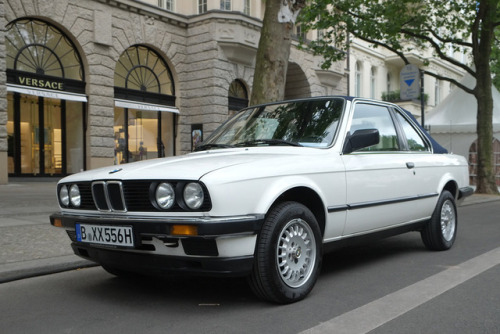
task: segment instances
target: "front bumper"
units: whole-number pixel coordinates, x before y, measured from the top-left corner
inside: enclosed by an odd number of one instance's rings
[[[264,215],[255,215],[219,218],[207,217],[183,218],[169,217],[86,215],[56,213],[50,216],[51,224],[65,228],[72,242],[72,247],[75,254],[103,265],[121,270],[149,274],[186,273],[190,274],[223,275],[239,276],[248,274],[252,269],[256,239],[264,220]],[[133,231],[134,244],[133,248],[86,243],[77,240],[75,229],[75,224],[87,224],[109,226],[131,226]],[[189,236],[172,234],[172,226],[180,224],[195,226],[198,234]]]

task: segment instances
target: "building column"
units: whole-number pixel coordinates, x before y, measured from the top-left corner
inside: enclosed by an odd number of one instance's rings
[[[86,154],[87,158],[86,169],[93,169],[113,165],[114,161],[114,146],[115,148],[114,136],[114,70],[111,65],[107,66],[100,64],[90,64],[89,69],[90,70],[88,83],[89,89],[89,98],[87,112],[87,127],[86,136],[87,150]],[[106,59],[107,55],[101,54],[88,57],[89,63],[93,60],[100,63],[100,59]]]

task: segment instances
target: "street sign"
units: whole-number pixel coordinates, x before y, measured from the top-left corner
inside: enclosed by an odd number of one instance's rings
[[[407,100],[416,99],[420,98],[420,71],[417,66],[412,64],[407,64],[409,65],[404,66],[400,73],[400,96],[401,100]]]

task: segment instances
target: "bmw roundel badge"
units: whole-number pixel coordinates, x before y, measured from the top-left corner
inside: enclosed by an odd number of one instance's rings
[[[119,169],[115,169],[109,172],[109,174],[113,174],[118,172],[122,170],[122,168],[117,168]]]

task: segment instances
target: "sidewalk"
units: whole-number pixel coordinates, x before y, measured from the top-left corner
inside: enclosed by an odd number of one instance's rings
[[[91,266],[95,264],[73,254],[68,236],[64,230],[50,226],[49,215],[59,210],[56,197],[56,181],[50,181],[46,182],[13,182],[6,185],[0,185],[0,283],[25,278]]]
[[[13,182],[7,185],[0,185],[0,283],[26,278],[92,266],[96,264],[74,255],[70,245],[70,240],[63,229],[50,226],[49,215],[59,210],[56,197],[56,181],[37,182]],[[490,195],[472,195],[461,205],[473,205],[493,201],[500,201],[500,196]]]

